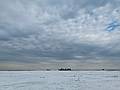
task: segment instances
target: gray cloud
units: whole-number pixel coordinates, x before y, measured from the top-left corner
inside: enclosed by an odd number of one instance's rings
[[[120,22],[120,8],[118,5],[119,1],[117,0],[102,0],[98,1],[94,0],[59,0],[61,1],[55,0],[16,0],[18,1],[10,0],[9,0],[0,1],[0,54],[0,58],[3,59],[19,60],[21,61],[32,60],[36,59],[37,60],[51,59],[60,60],[72,59],[81,60],[87,60],[91,59],[98,60],[96,59],[111,60],[119,60],[120,56],[119,57],[120,49],[119,41],[120,35],[120,27],[117,27],[114,31],[110,32],[106,31],[107,26],[114,21],[116,21]]]

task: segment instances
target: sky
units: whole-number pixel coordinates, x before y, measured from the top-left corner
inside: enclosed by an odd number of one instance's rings
[[[110,63],[116,61],[116,62],[120,61],[120,0],[0,0],[0,63],[4,62],[6,65],[11,62],[14,63],[20,62],[21,63],[28,63],[41,62],[48,61],[46,62],[55,61],[63,61],[69,60],[73,61],[96,62],[108,62]],[[4,65],[0,66],[3,67]]]

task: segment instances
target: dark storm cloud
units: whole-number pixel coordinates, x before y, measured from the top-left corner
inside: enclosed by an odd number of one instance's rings
[[[30,60],[40,60],[49,59],[62,60],[67,59],[86,60],[93,59],[95,60],[100,59],[104,60],[113,59],[119,60],[120,56],[119,57],[120,47],[119,39],[120,37],[120,30],[119,32],[120,27],[117,27],[114,32],[109,32],[105,29],[107,28],[109,24],[115,20],[118,22],[120,21],[120,9],[119,4],[120,4],[119,0],[98,0],[100,1],[94,0],[59,0],[61,1],[55,0],[16,0],[18,1],[10,0],[1,0],[0,3],[0,58],[3,59],[7,59],[14,60],[14,59],[22,61]]]

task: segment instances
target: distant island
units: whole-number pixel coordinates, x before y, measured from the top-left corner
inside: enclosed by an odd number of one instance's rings
[[[62,68],[58,69],[58,71],[71,71],[73,69],[69,68]]]

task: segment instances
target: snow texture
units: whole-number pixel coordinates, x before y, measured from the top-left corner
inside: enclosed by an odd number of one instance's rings
[[[108,90],[120,90],[120,71],[0,71],[0,90]]]

